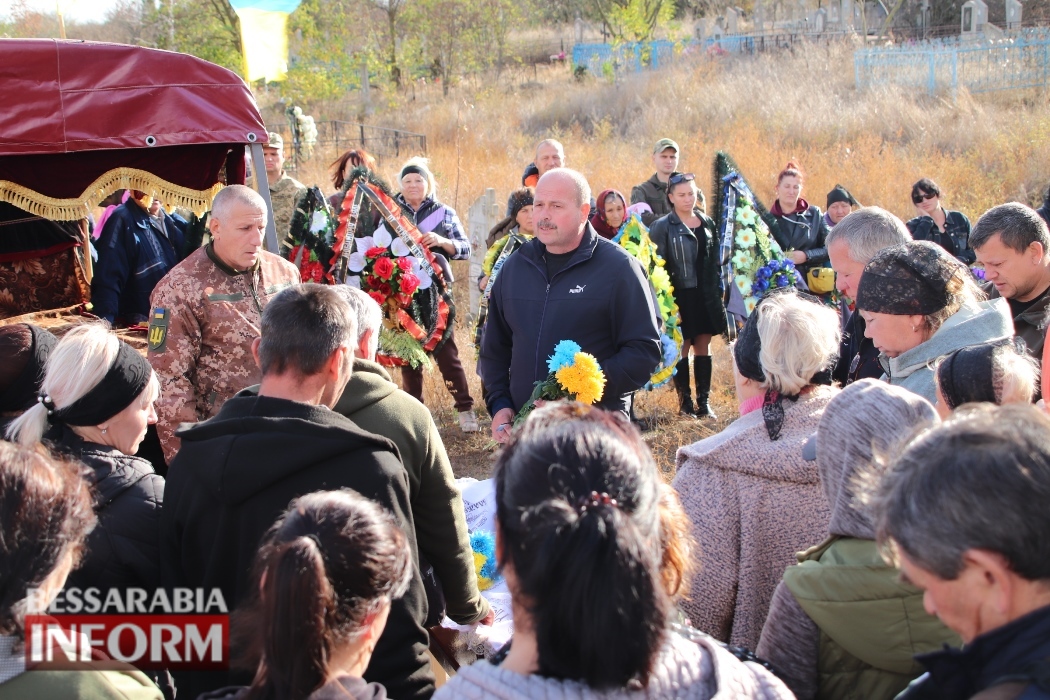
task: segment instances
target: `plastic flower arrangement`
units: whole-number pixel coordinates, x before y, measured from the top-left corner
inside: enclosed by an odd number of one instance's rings
[[[334,240],[335,223],[327,202],[320,190],[315,187],[310,189],[298,201],[290,224],[289,235],[290,248],[286,256],[300,271],[303,282],[326,283],[328,275]]]
[[[397,329],[395,319],[403,323],[407,318],[403,310],[411,306],[416,290],[429,288],[433,280],[421,271],[419,260],[410,254],[408,246],[399,238],[393,238],[385,228],[379,227],[373,236],[355,239],[356,250],[349,256],[347,268],[354,276],[347,277],[347,283],[362,289],[378,303],[383,311],[385,333],[380,333],[380,353],[397,358],[414,367],[429,364],[424,350],[417,340],[410,335]]]
[[[562,340],[556,346],[553,355],[548,358],[548,377],[536,383],[533,393],[514,419],[514,427],[520,425],[534,409],[537,400],[550,401],[565,399],[574,400],[586,404],[593,404],[602,398],[606,379],[595,357],[583,351],[578,344],[570,340]]]
[[[664,261],[657,252],[656,246],[649,237],[647,230],[636,213],[632,213],[612,240],[642,264],[656,293],[656,300],[664,322],[661,331],[662,360],[660,365],[653,374],[644,388],[651,389],[669,382],[673,374],[675,366],[679,360],[683,339],[681,331],[679,311],[673,295],[673,287]]]
[[[770,289],[789,287],[799,285],[800,277],[794,264],[788,260],[772,260],[756,272],[755,280],[751,287],[750,296],[760,298],[766,294]]]
[[[473,533],[470,538],[471,547],[473,551],[474,568],[477,575],[479,590],[484,591],[499,583],[502,578],[498,570],[495,547],[495,539],[493,533],[486,531],[480,530]]]

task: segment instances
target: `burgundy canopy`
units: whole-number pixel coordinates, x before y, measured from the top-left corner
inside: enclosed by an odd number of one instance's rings
[[[214,193],[224,167],[227,184],[244,182],[243,145],[267,142],[266,130],[253,97],[244,81],[232,71],[188,55],[133,46],[91,42],[0,38],[0,199],[39,215],[54,219],[77,218],[117,187],[152,190],[169,205],[177,204],[200,210]]]

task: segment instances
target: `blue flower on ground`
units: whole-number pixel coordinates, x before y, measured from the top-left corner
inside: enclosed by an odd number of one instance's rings
[[[575,354],[582,351],[581,346],[573,341],[569,340],[562,340],[556,346],[553,355],[549,357],[548,364],[548,369],[551,374],[564,367],[571,366],[575,361]]]

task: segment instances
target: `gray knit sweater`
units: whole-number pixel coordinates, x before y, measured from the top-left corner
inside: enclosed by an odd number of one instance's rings
[[[435,700],[493,698],[499,700],[572,700],[681,698],[687,700],[786,700],[794,698],[783,683],[759,665],[740,661],[706,635],[695,643],[676,633],[670,632],[646,689],[632,692],[622,690],[598,691],[576,681],[566,681],[516,673],[484,661],[465,667],[433,696]]]

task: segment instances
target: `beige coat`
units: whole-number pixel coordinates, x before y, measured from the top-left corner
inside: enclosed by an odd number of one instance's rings
[[[759,409],[741,417],[719,434],[679,449],[677,459],[678,471],[673,483],[691,520],[699,551],[699,568],[688,599],[681,605],[694,626],[720,640],[751,649],[756,648],[774,590],[786,568],[796,563],[795,554],[826,538],[830,510],[819,480],[816,463],[802,460],[802,445],[814,432],[827,404],[839,390],[819,386],[794,403],[785,402],[785,419],[779,440],[770,441]]]

